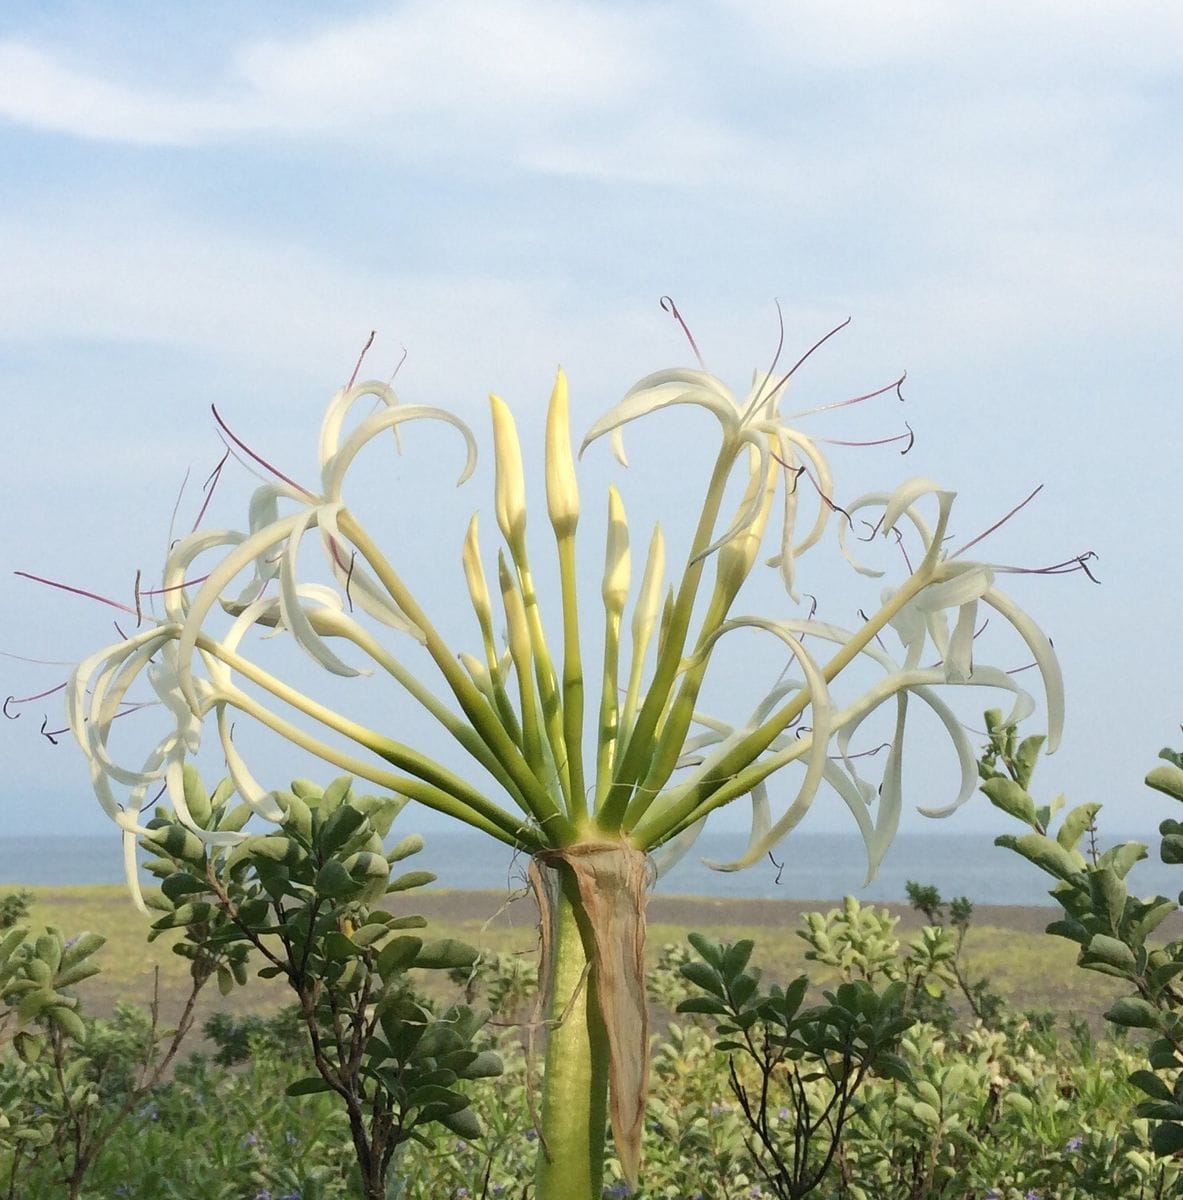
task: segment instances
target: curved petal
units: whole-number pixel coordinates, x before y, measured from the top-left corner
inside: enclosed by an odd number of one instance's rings
[[[1044,686],[1047,701],[1048,715],[1047,749],[1050,754],[1058,747],[1062,733],[1064,714],[1064,690],[1061,668],[1050,640],[1027,614],[1005,595],[992,588],[983,595],[982,600],[1004,616],[1024,640],[1035,658]]]
[[[298,645],[303,649],[323,668],[334,674],[345,677],[356,677],[364,673],[340,659],[328,646],[324,639],[317,633],[302,604],[296,577],[296,569],[300,542],[309,527],[316,522],[317,510],[311,510],[294,524],[289,535],[287,548],[280,560],[280,612],[284,623]]]
[[[374,381],[365,381],[337,391],[329,403],[321,428],[318,452],[318,460],[322,468],[338,452],[342,425],[350,408],[364,397],[373,397],[393,409],[400,403],[390,384]]]
[[[322,484],[325,500],[340,500],[343,480],[354,459],[365,445],[386,430],[395,428],[406,421],[428,419],[442,421],[458,429],[463,437],[467,452],[465,464],[457,481],[458,486],[469,478],[476,466],[477,452],[475,437],[466,423],[457,416],[442,408],[416,405],[405,405],[378,412],[365,419],[349,436],[337,452],[322,464]]]
[[[688,370],[672,370],[655,373],[639,381],[616,406],[594,423],[581,444],[580,457],[590,444],[605,434],[619,430],[626,424],[648,414],[673,405],[688,404],[704,408],[715,415],[727,437],[737,436],[740,426],[740,416],[734,396],[717,378],[705,372]]]
[[[191,659],[206,616],[230,582],[258,556],[287,539],[293,528],[298,527],[305,518],[304,512],[284,518],[246,538],[214,568],[200,588],[185,617],[177,647],[181,690],[192,707],[196,708],[198,703],[192,674]]]
[[[234,745],[225,703],[219,703],[216,707],[216,720],[224,758],[231,779],[237,791],[247,805],[259,816],[270,823],[279,823],[283,818],[283,812],[271,794],[261,787],[250,772],[245,762]]]

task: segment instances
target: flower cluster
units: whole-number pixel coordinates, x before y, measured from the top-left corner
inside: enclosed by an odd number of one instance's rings
[[[241,836],[204,831],[187,813],[181,776],[210,725],[234,787],[262,821],[277,821],[282,813],[272,791],[256,778],[232,737],[235,719],[247,718],[343,769],[532,853],[605,838],[651,853],[662,871],[689,849],[710,813],[745,796],[752,804],[747,852],[721,869],[737,869],[760,859],[799,823],[824,783],[847,804],[864,838],[872,876],[896,830],[902,805],[904,733],[910,707],[918,703],[937,715],[961,768],[961,787],[948,803],[925,810],[945,816],[977,787],[974,746],[940,690],[972,686],[1010,692],[1013,721],[1030,714],[1035,702],[1006,670],[978,661],[974,641],[983,612],[1000,617],[1027,643],[1048,700],[1049,749],[1058,741],[1063,703],[1060,669],[1048,638],[996,585],[996,568],[944,550],[954,494],[923,477],[837,505],[830,467],[818,443],[779,414],[787,378],[761,373],[742,400],[706,371],[678,369],[647,376],[590,429],[582,449],[608,436],[623,462],[622,430],[644,416],[682,404],[704,408],[719,421],[720,447],[683,566],[667,580],[664,534],[654,527],[639,582],[633,591],[627,516],[619,492],[610,489],[602,601],[603,655],[595,714],[588,716],[575,550],[581,502],[569,432],[567,382],[559,372],[547,421],[546,504],[558,561],[561,652],[553,651],[527,548],[524,465],[513,415],[496,396],[491,403],[496,469],[495,512],[503,543],[491,589],[474,516],[460,556],[481,643],[480,654],[457,653],[347,503],[349,470],[371,443],[412,421],[442,422],[457,431],[465,453],[460,483],[474,470],[477,438],[460,418],[440,408],[400,404],[389,385],[366,381],[339,390],[327,409],[319,440],[320,481],[314,489],[275,474],[255,490],[243,530],[199,530],[173,544],[163,571],[162,612],[136,633],[86,659],[75,673],[67,704],[70,727],[89,758],[98,800],[123,831],[128,877],[133,886],[141,810],[162,784],[181,820],[206,841]],[[742,614],[737,603],[774,523],[772,555],[792,602],[799,602],[800,559],[837,520],[839,543],[856,573],[883,575],[857,558],[851,543],[857,513],[872,535],[917,543],[905,577],[881,591],[879,608],[854,627],[804,615]],[[248,646],[251,634],[287,634],[324,670],[345,678],[378,671],[440,723],[496,788],[491,791],[392,736],[324,705],[264,667]],[[703,682],[739,628],[767,635],[789,663],[768,695],[744,718],[723,720],[699,710]],[[112,725],[139,680],[146,680],[168,717],[164,734],[137,765],[118,762],[110,747]],[[862,777],[852,744],[868,718],[887,705],[895,721],[880,783]],[[396,647],[401,637],[423,646],[438,677],[433,685],[412,672]],[[839,698],[835,682],[856,660],[879,674],[860,694]],[[318,543],[331,583],[309,582],[302,571],[309,538]],[[799,769],[787,798],[774,806],[769,785]],[[377,410],[350,423],[356,408],[377,401]],[[728,515],[737,483],[743,496]]]

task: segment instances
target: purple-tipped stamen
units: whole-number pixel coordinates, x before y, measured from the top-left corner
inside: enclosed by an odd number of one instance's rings
[[[662,310],[670,314],[680,326],[691,347],[702,370],[706,371],[707,367],[695,339],[672,297],[665,295],[660,298],[659,304]]]
[[[204,483],[202,489],[205,494],[205,498],[193,523],[192,530],[194,533],[200,525],[212,500],[217,484],[220,479],[223,469],[231,454],[228,446],[226,451]]]
[[[313,493],[299,484],[252,450],[240,439],[233,433],[218,412],[215,405],[211,404],[211,410],[216,422],[227,437],[244,453],[270,473],[297,490],[310,500],[316,498]]]
[[[988,536],[999,528],[1024,507],[1042,490],[1044,485],[1041,483],[1022,501],[982,533],[973,538],[950,556],[954,558],[962,553]]]
[[[91,591],[62,583],[24,571],[17,570],[13,574],[52,587],[89,598],[118,609],[132,615],[137,615],[137,609],[127,605]]]
[[[353,387],[356,381],[366,354],[372,345],[376,336],[376,330],[371,330],[369,336],[362,349],[357,359],[352,373],[346,386],[346,390]]]
[[[792,489],[788,494],[792,494],[796,490],[797,482],[803,472],[813,485],[818,495],[831,511],[841,513],[847,520],[849,525],[853,528],[853,522],[848,512],[823,492],[819,484],[805,464],[798,467],[793,467],[773,451],[771,457],[795,477]]]
[[[895,389],[898,398],[901,402],[905,402],[901,389],[906,377],[906,370],[897,380],[871,392],[844,400],[819,406],[793,414],[795,419],[852,405],[877,397]]]
[[[905,456],[913,447],[915,439],[914,432],[909,423],[904,421],[908,432],[890,437],[871,440],[845,440],[823,437],[815,440],[828,444],[852,447],[866,447],[889,444],[906,439],[908,444],[900,453]]]
[[[774,390],[780,390],[807,359],[827,341],[852,322],[852,317],[848,316],[845,320],[831,330],[806,351],[779,381]]]

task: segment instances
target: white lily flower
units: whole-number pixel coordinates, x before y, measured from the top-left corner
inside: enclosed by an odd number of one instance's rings
[[[838,505],[826,455],[779,410],[790,374],[757,373],[743,401],[706,370],[675,369],[648,375],[592,426],[579,452],[606,435],[623,463],[622,430],[643,416],[688,405],[706,409],[718,422],[721,442],[680,572],[667,581],[665,535],[655,526],[629,621],[630,561],[623,501],[612,488],[601,586],[603,633],[598,705],[586,716],[577,545],[579,493],[569,442],[567,380],[558,373],[548,411],[544,475],[559,587],[557,597],[539,593],[528,557],[525,467],[509,406],[492,396],[496,518],[505,546],[498,553],[498,586],[490,596],[473,518],[460,559],[480,634],[479,654],[450,646],[402,577],[399,553],[379,547],[348,506],[349,471],[374,440],[415,420],[445,422],[459,432],[466,449],[459,484],[475,469],[477,441],[463,420],[439,407],[401,404],[388,384],[364,382],[337,391],[328,406],[319,439],[319,492],[281,477],[254,490],[243,530],[198,531],[177,541],[164,563],[162,619],[82,662],[66,695],[70,728],[86,755],[99,803],[121,829],[129,885],[140,905],[134,847],[150,791],[165,785],[179,821],[216,847],[245,835],[202,830],[184,800],[184,772],[211,717],[231,785],[262,823],[280,822],[284,808],[231,737],[236,719],[262,727],[330,764],[437,810],[566,870],[574,886],[554,901],[577,915],[563,924],[561,958],[596,991],[597,1003],[570,1021],[557,998],[546,1075],[558,1079],[568,1054],[584,1054],[590,1012],[632,1014],[608,1042],[612,1122],[622,1163],[637,1165],[645,1057],[642,970],[644,854],[665,871],[693,846],[711,812],[745,798],[752,822],[744,853],[714,868],[733,871],[754,864],[794,830],[826,784],[849,807],[866,846],[870,879],[896,832],[906,794],[903,769],[909,709],[917,700],[940,720],[961,773],[957,794],[921,811],[945,816],[967,800],[977,785],[974,746],[946,698],[948,688],[987,686],[1013,695],[1011,720],[1028,716],[1035,700],[1004,670],[974,651],[979,611],[992,608],[1031,649],[1047,696],[1050,750],[1059,741],[1064,688],[1051,642],[995,584],[999,568],[946,555],[943,549],[954,493],[923,477]],[[437,720],[480,770],[478,784],[394,738],[320,703],[254,660],[254,637],[291,638],[320,668],[345,680],[377,672]],[[820,543],[836,513],[839,547],[858,575],[884,578],[878,607],[855,629],[821,620],[732,612],[760,558],[775,568],[796,602],[802,554]],[[740,627],[771,634],[791,664],[741,722],[699,712],[699,692]],[[111,726],[141,678],[157,699],[167,729],[135,766],[111,751]],[[899,579],[856,557],[850,543],[856,518],[876,535],[920,548]],[[893,722],[880,784],[860,776],[855,740],[869,718],[891,704]],[[402,663],[389,635],[414,639],[441,686],[433,692]],[[302,580],[308,535],[323,553],[329,583]],[[595,741],[594,778],[584,779],[585,741]],[[494,602],[500,601],[506,637],[495,631]],[[783,516],[780,531],[766,530],[773,509]],[[363,400],[378,407],[350,421]]]

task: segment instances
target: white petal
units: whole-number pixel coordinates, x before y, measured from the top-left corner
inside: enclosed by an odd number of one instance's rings
[[[283,812],[274,799],[273,795],[262,788],[254,778],[233,743],[226,706],[222,704],[217,707],[217,724],[223,752],[228,771],[238,793],[252,810],[265,820],[272,823],[279,823],[283,818]]]
[[[1033,654],[1043,681],[1047,701],[1048,715],[1047,749],[1050,754],[1058,747],[1062,733],[1064,714],[1064,690],[1061,669],[1051,642],[1030,617],[1011,600],[992,588],[982,597],[983,601],[1004,616],[1020,634]]]
[[[303,649],[321,666],[333,674],[345,677],[356,677],[363,673],[341,660],[327,645],[325,641],[314,629],[301,601],[296,578],[296,571],[300,541],[317,516],[316,509],[304,514],[301,520],[294,525],[289,536],[287,548],[281,558],[280,569],[280,609],[285,626],[290,630],[296,643]]]
[[[322,423],[319,447],[319,462],[322,468],[338,452],[342,425],[350,408],[365,396],[375,398],[392,408],[398,405],[398,400],[391,385],[375,381],[367,381],[337,391],[331,400]]]
[[[356,456],[365,445],[386,430],[395,428],[403,422],[421,419],[439,420],[451,425],[460,431],[464,439],[467,453],[465,465],[457,481],[458,485],[464,482],[475,468],[477,453],[476,442],[471,430],[460,418],[444,409],[429,406],[407,405],[383,410],[370,416],[354,429],[339,450],[330,458],[324,461],[322,468],[322,483],[325,499],[339,500],[344,477]]]
[[[734,397],[718,379],[704,372],[685,370],[673,370],[655,373],[639,381],[615,407],[593,424],[580,447],[580,456],[592,442],[605,434],[618,430],[628,423],[650,413],[673,405],[690,404],[705,408],[716,416],[728,437],[734,437],[739,431],[740,417]]]

